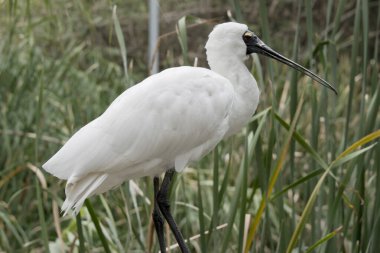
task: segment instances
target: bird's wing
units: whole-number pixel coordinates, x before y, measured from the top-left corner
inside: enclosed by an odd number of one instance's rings
[[[158,161],[154,165],[184,167],[189,160],[198,158],[206,153],[218,143],[223,137],[228,128],[227,122],[233,99],[233,87],[227,79],[207,69],[190,67],[179,67],[166,70],[150,77],[121,94],[102,115],[82,128],[68,140],[66,144],[47,162],[42,166],[45,170],[62,179],[79,178],[90,173],[111,173],[134,167],[152,161]]]

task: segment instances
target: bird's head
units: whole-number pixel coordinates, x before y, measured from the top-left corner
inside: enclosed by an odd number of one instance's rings
[[[255,53],[269,57],[287,65],[301,72],[326,87],[330,89],[337,95],[337,90],[326,81],[307,69],[293,61],[283,56],[272,49],[259,39],[256,34],[248,29],[247,25],[233,22],[216,25],[210,35],[205,47],[209,57],[213,57],[213,52],[219,56],[224,55],[225,57],[238,57],[241,59],[245,59],[251,54]]]
[[[237,57],[241,59],[247,59],[247,47],[242,37],[242,36],[248,29],[247,25],[233,22],[229,22],[227,23],[219,24],[214,27],[213,31],[209,34],[209,38],[207,42],[205,47],[209,57],[209,53],[213,54],[215,51],[215,56],[219,57],[223,55],[229,57]]]

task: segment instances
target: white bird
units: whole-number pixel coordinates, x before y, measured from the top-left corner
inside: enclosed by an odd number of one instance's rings
[[[153,216],[159,240],[161,252],[165,252],[165,243],[162,231],[163,215],[168,222],[183,252],[189,252],[171,216],[166,196],[168,187],[174,171],[181,172],[189,162],[196,161],[208,153],[223,139],[237,132],[248,123],[257,108],[260,93],[256,81],[244,64],[244,60],[252,53],[259,53],[280,61],[302,72],[336,92],[332,86],[308,70],[275,52],[263,43],[246,25],[232,22],[217,25],[210,34],[206,47],[207,59],[211,70],[198,67],[181,67],[171,68],[151,76],[122,93],[103,114],[83,127],[71,137],[63,147],[42,166],[46,171],[61,179],[67,180],[65,192],[67,197],[61,209],[66,213],[73,208],[76,214],[83,204],[85,199],[93,195],[102,193],[118,186],[127,180],[148,176],[154,176],[155,196],[155,205]],[[158,178],[163,172],[167,172],[160,188]]]

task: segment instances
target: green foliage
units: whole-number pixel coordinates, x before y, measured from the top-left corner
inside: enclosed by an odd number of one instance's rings
[[[339,92],[337,96],[281,64],[255,56],[249,63],[262,91],[260,105],[250,124],[237,135],[221,143],[213,152],[178,176],[171,189],[172,211],[193,252],[350,252],[379,253],[380,218],[380,145],[375,145],[380,135],[380,81],[379,77],[380,19],[380,5],[378,1],[359,0],[319,1],[315,4],[311,1],[209,1],[188,1],[161,1],[162,33],[160,48],[160,69],[194,62],[195,57],[199,58],[198,66],[206,66],[203,47],[214,19],[223,22],[227,8],[236,20],[244,20],[271,47],[308,67],[334,85]],[[44,172],[40,167],[76,130],[102,113],[123,90],[144,78],[148,72],[145,54],[147,7],[144,1],[10,1],[0,1],[0,252],[94,252],[159,252],[151,219],[153,188],[150,177],[127,182],[119,188],[88,201],[78,217],[59,217],[59,207],[64,200],[64,183]],[[176,248],[174,239],[169,236],[169,245]]]

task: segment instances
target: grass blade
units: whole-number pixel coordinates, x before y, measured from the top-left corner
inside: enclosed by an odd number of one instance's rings
[[[128,78],[127,57],[127,50],[126,48],[124,36],[120,25],[119,18],[118,20],[116,9],[117,11],[117,6],[115,5],[114,4],[112,12],[112,16],[114,24],[115,31],[117,39],[120,49],[120,53],[122,58],[125,77],[127,80]]]
[[[275,199],[291,189],[295,188],[297,186],[310,180],[310,179],[315,177],[323,173],[325,171],[322,169],[317,169],[319,170],[315,170],[303,177],[297,180],[285,187],[280,191],[273,194],[272,193],[271,200],[271,201]]]
[[[296,131],[295,131],[293,136],[298,143],[299,144],[310,154],[321,167],[326,168],[329,166],[326,163],[320,156],[316,151],[314,148],[312,148],[310,144]],[[290,125],[285,122],[276,112],[275,114],[275,119],[285,128],[289,131],[290,127]]]
[[[228,222],[227,223],[228,225],[226,230],[225,235],[221,249],[222,253],[226,252],[229,244],[229,238],[231,237],[231,233],[234,225],[234,221],[238,208],[239,201],[241,196],[241,188],[243,177],[244,164],[242,162],[241,164],[237,178],[237,181],[235,189],[235,193],[231,204],[229,210]]]
[[[249,157],[248,144],[248,137],[246,134],[245,147],[245,153],[243,163],[243,175],[241,185],[242,183],[241,190],[241,198],[239,224],[239,233],[238,248],[238,252],[243,252],[243,247],[244,243],[243,239],[246,238],[246,224],[245,220],[247,205],[247,193],[248,167],[249,163],[248,161]]]
[[[296,244],[296,243],[300,236],[302,231],[305,226],[314,204],[321,187],[326,177],[335,164],[339,163],[341,160],[359,147],[380,137],[380,130],[377,131],[366,136],[356,142],[349,147],[336,158],[325,171],[319,180],[308,200],[303,212],[294,232],[293,231],[292,237],[289,243],[286,253],[291,253]]]
[[[328,234],[319,240],[314,244],[307,249],[305,253],[310,253],[312,252],[318,247],[322,244],[333,238],[335,236],[342,230],[342,227],[339,227],[332,232]]]
[[[186,28],[187,30],[186,23],[186,16],[185,16],[178,20],[178,22],[176,28],[178,38],[182,51],[183,58],[184,62],[185,65],[189,65],[188,48],[187,33]]]
[[[41,189],[40,183],[37,177],[35,179],[36,191],[37,199],[38,213],[40,221],[41,226],[41,230],[44,248],[45,252],[49,253],[50,251],[49,246],[49,242],[47,228],[43,206],[42,194]]]
[[[76,216],[76,222],[78,235],[79,245],[79,249],[78,247],[79,252],[85,252],[85,241],[83,233],[83,229],[82,224],[80,211]]]
[[[207,252],[207,247],[206,243],[205,230],[204,217],[204,213],[202,199],[202,194],[200,180],[200,174],[198,173],[197,181],[198,191],[198,207],[199,205],[198,213],[200,229],[200,234],[201,248],[201,252]]]
[[[247,237],[247,241],[246,245],[245,252],[248,253],[251,246],[259,224],[268,200],[274,188],[274,186],[285,161],[285,157],[288,152],[291,138],[295,130],[296,124],[299,116],[301,112],[303,101],[303,93],[296,112],[296,113],[293,119],[291,127],[288,134],[284,145],[283,145],[281,153],[276,165],[273,173],[270,179],[267,191],[260,204],[260,206],[255,217],[251,223],[251,229],[250,229]]]
[[[92,220],[94,224],[98,235],[100,240],[101,240],[104,250],[107,253],[111,253],[108,242],[103,232],[96,214],[94,209],[89,199],[85,199],[85,204],[88,210]]]

